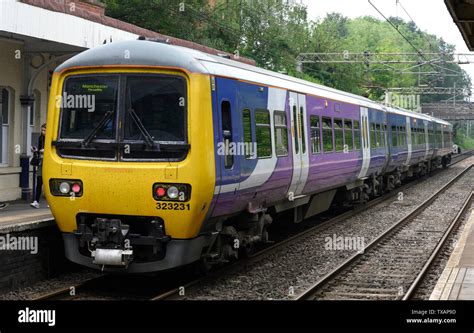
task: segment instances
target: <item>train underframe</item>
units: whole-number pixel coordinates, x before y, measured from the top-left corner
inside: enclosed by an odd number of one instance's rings
[[[404,181],[424,176],[441,167],[447,167],[451,162],[451,155],[441,156],[409,166],[404,166],[380,175],[372,175],[351,185],[312,195],[297,202],[288,202],[274,206],[265,211],[252,214],[246,213],[231,217],[216,223],[217,235],[212,243],[205,251],[202,261],[206,268],[215,264],[224,263],[238,258],[243,255],[248,255],[254,245],[269,242],[268,228],[275,216],[284,211],[289,212],[294,223],[299,223],[305,219],[323,212],[331,207],[349,208],[358,205],[363,204],[372,199],[380,196],[401,186]]]

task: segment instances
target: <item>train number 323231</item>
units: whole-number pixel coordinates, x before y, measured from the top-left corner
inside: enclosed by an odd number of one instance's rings
[[[190,210],[190,205],[188,202],[187,204],[183,203],[174,203],[170,202],[162,203],[158,202],[156,205],[156,209],[161,210]]]

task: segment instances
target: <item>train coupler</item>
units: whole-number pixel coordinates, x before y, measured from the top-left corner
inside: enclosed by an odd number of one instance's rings
[[[130,250],[124,249],[96,248],[96,250],[92,252],[93,263],[98,265],[107,266],[122,266],[127,267],[133,259],[133,250],[129,249]]]
[[[91,254],[94,264],[110,266],[123,266],[127,267],[133,260],[133,250],[129,239],[127,238],[129,233],[129,225],[122,223],[120,219],[116,219],[96,218],[92,226],[94,231],[96,231],[91,241],[91,246],[93,250]]]

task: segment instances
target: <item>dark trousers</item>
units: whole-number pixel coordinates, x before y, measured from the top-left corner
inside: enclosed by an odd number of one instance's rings
[[[35,199],[38,203],[40,200],[40,199],[42,191],[42,187],[43,183],[42,176],[37,176],[37,180],[35,196]]]

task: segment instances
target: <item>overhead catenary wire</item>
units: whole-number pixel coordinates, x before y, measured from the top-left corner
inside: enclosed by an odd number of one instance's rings
[[[416,52],[420,57],[422,59],[436,71],[438,71],[437,66],[439,69],[450,70],[449,68],[446,68],[438,65],[436,66],[427,60],[423,52],[418,49],[409,39],[408,37],[403,34],[397,26],[389,19],[373,4],[371,0],[368,0],[368,3],[387,21],[402,37]],[[401,5],[400,1],[397,1],[397,2],[412,20],[414,23],[414,21],[403,6]],[[431,85],[435,82],[433,79],[432,81],[428,81],[428,84]],[[440,72],[440,76],[444,74]],[[430,45],[431,47],[431,42]]]

